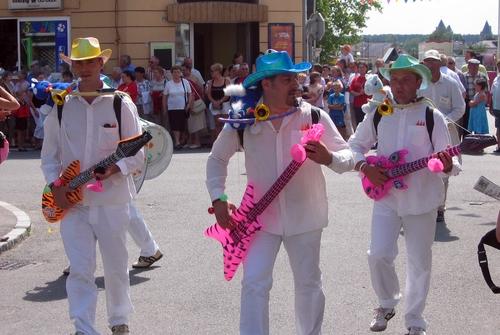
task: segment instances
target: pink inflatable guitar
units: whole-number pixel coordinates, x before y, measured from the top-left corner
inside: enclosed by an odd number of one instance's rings
[[[406,189],[407,185],[403,182],[403,177],[407,175],[427,167],[434,172],[440,172],[442,169],[442,163],[439,168],[440,161],[429,156],[416,160],[412,162],[406,163],[404,158],[408,151],[404,149],[391,154],[388,158],[381,156],[369,156],[365,159],[368,164],[386,169],[385,173],[389,178],[385,183],[379,186],[374,186],[368,178],[363,175],[362,180],[362,184],[365,194],[370,198],[376,201],[384,198],[391,188],[401,189]],[[467,135],[459,145],[445,149],[451,156],[457,156],[463,151],[477,151],[492,145],[496,144],[496,140],[493,136]]]
[[[6,160],[9,153],[9,143],[6,138],[5,136],[1,131],[0,134],[0,163],[4,162]]]
[[[218,223],[211,226],[205,230],[204,235],[215,239],[221,243],[223,248],[224,276],[228,282],[232,279],[238,267],[246,255],[249,246],[253,239],[255,233],[261,229],[262,225],[258,220],[258,216],[267,208],[304,163],[306,159],[306,153],[303,146],[309,141],[318,141],[324,132],[324,127],[320,124],[314,124],[304,135],[301,140],[301,144],[295,144],[291,150],[292,160],[287,167],[270,188],[256,204],[254,201],[254,188],[251,182],[247,185],[246,190],[239,208],[233,212],[231,216],[236,226],[233,230],[227,230],[220,227]]]

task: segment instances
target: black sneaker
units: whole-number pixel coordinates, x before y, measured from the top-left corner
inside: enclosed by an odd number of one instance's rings
[[[445,221],[444,215],[444,211],[438,210],[436,220],[437,223],[441,223]]]

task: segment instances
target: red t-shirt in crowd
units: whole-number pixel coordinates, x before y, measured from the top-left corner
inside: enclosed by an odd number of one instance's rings
[[[135,81],[134,81],[129,84],[124,84],[126,83],[121,84],[117,89],[119,91],[129,94],[133,102],[135,103],[137,102],[138,94],[138,87]]]
[[[357,75],[352,81],[350,86],[349,89],[350,92],[354,91],[355,92],[360,92],[364,87],[366,81],[366,77],[363,75]],[[368,98],[372,97],[365,94],[361,94],[363,95],[355,96],[353,102],[353,107],[359,108],[366,103],[367,103]]]

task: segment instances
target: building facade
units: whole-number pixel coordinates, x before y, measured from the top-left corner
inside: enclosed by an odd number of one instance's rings
[[[61,61],[58,56],[59,52],[67,53],[73,38],[91,36],[97,37],[101,43],[101,47],[113,49],[113,55],[105,70],[108,73],[113,66],[117,66],[120,55],[126,54],[131,56],[133,64],[137,66],[146,66],[151,55],[158,55],[164,68],[180,62],[185,57],[192,57],[196,66],[207,77],[210,64],[217,62],[227,65],[231,64],[234,53],[242,53],[246,62],[253,63],[258,54],[270,48],[289,51],[297,61],[302,61],[304,53],[303,46],[304,34],[303,29],[307,13],[307,0],[236,0],[232,1],[148,0],[0,0],[0,33],[4,42],[4,51],[0,57],[0,66],[9,69],[29,68],[32,62],[36,60],[52,67],[57,73]]]

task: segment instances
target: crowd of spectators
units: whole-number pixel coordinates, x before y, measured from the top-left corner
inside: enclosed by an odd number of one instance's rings
[[[242,53],[236,53],[231,64],[227,66],[217,63],[210,65],[210,74],[204,78],[198,70],[194,68],[192,59],[186,57],[181,64],[168,69],[161,67],[158,57],[152,56],[147,67],[135,66],[130,56],[121,54],[118,66],[113,68],[107,76],[106,83],[113,88],[128,93],[136,104],[141,118],[161,125],[171,132],[176,150],[187,149],[196,149],[204,145],[210,146],[224,125],[218,120],[228,116],[229,98],[224,95],[224,88],[231,84],[241,84],[254,68],[253,64],[246,63]],[[380,75],[380,69],[391,65],[378,58],[372,65],[355,59],[348,44],[339,49],[339,55],[334,64],[315,64],[310,72],[298,74],[299,88],[298,95],[313,105],[327,111],[343,137],[347,140],[365,116],[361,108],[371,97],[365,94],[364,87],[367,73],[377,74],[386,86],[388,82]],[[0,122],[0,130],[6,134],[12,146],[23,152],[28,149],[39,149],[43,140],[43,120],[45,116],[37,110],[40,106],[30,91],[30,79],[70,82],[75,80],[69,68],[63,68],[62,74],[52,74],[49,68],[34,60],[29,72],[23,71],[12,73],[1,70],[0,75],[0,84],[17,98],[21,107],[8,118]],[[441,72],[460,83],[467,108],[464,118],[460,123],[466,131],[474,131],[478,129],[468,129],[469,108],[475,106],[476,100],[477,79],[488,78],[481,71],[481,66],[472,53],[466,53],[467,64],[460,70],[456,68],[454,58],[441,55]],[[482,91],[481,97],[490,96],[489,91],[490,82]],[[200,109],[202,105],[206,106],[205,110]]]

